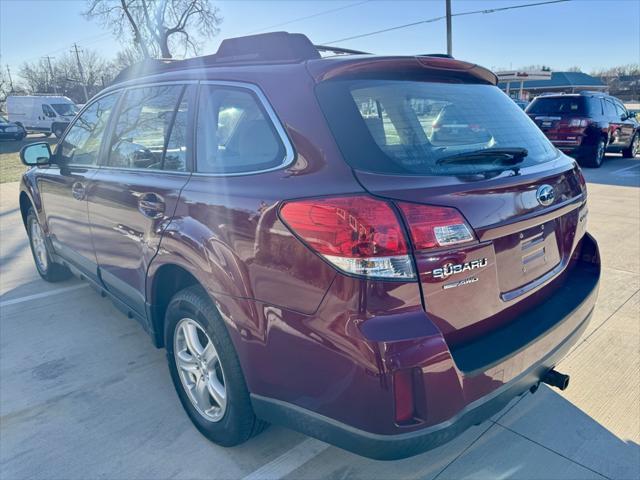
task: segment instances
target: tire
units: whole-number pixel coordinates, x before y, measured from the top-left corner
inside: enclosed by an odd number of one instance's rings
[[[622,154],[624,158],[633,158],[640,153],[640,132],[636,132],[633,137],[629,147],[622,150]]]
[[[597,168],[601,167],[604,158],[605,150],[606,146],[604,138],[600,138],[598,142],[586,156],[582,160],[582,165],[589,168]]]
[[[54,262],[51,258],[46,237],[33,210],[34,209],[30,209],[27,215],[27,229],[31,250],[36,268],[40,276],[46,281],[54,283],[66,280],[72,277],[72,272],[64,265]]]
[[[215,306],[201,286],[195,285],[178,292],[169,303],[165,318],[165,342],[170,373],[181,403],[196,428],[207,438],[215,443],[227,447],[238,445],[264,430],[267,424],[255,416],[239,361],[226,328]],[[198,358],[193,354],[192,349],[203,354]],[[222,397],[224,401],[217,401],[213,399]],[[219,392],[215,398],[212,391]]]

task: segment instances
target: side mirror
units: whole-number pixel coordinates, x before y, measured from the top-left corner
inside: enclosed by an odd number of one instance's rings
[[[628,115],[629,118],[636,118],[637,116],[636,112],[629,112]]]
[[[20,152],[20,158],[23,164],[30,167],[34,166],[47,165],[51,164],[52,154],[49,143],[44,142],[40,142],[27,145],[22,148]]]

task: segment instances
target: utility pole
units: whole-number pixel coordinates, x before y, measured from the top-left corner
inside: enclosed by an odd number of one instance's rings
[[[11,73],[9,65],[6,65],[6,68],[8,76],[10,89],[10,93],[14,91],[14,89],[12,81]]]
[[[78,47],[76,43],[73,44],[73,45],[77,61],[78,68],[80,77],[82,84],[84,94],[85,102],[86,104],[88,101],[88,97],[84,75],[83,69],[80,60],[79,55],[79,51]]]
[[[447,54],[452,56],[452,23],[451,4],[451,0],[446,0],[446,18],[447,40]]]
[[[52,67],[51,60],[51,59],[55,57],[48,56],[42,57],[47,60],[51,82],[53,86],[54,92],[57,96],[58,93],[55,78]]]

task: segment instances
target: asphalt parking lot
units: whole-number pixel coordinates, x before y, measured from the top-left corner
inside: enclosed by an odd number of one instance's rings
[[[640,476],[640,158],[626,159],[610,155],[602,169],[584,171],[589,183],[589,229],[601,244],[603,275],[597,310],[586,334],[557,368],[571,375],[571,385],[565,393],[542,386],[537,393],[521,396],[491,420],[472,428],[449,444],[416,457],[394,462],[379,462],[362,458],[292,431],[273,426],[244,445],[228,450],[210,443],[196,431],[181,408],[170,379],[163,351],[156,350],[140,327],[79,280],[52,285],[40,280],[33,265],[18,207],[18,183],[0,184],[0,479],[75,478],[218,478],[222,479],[411,478],[530,478],[549,479],[604,478],[629,479]]]

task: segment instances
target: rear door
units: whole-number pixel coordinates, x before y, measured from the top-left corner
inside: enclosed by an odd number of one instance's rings
[[[107,288],[141,315],[144,311],[146,271],[159,247],[162,234],[171,220],[181,192],[190,175],[191,128],[189,110],[193,95],[192,85],[166,84],[153,86],[129,88],[123,94],[105,155],[105,164],[92,179],[94,185],[88,198],[89,217],[101,278]]]
[[[518,106],[495,87],[484,85],[459,85],[420,82],[362,80],[318,87],[319,98],[346,160],[351,164],[360,183],[372,194],[392,200],[404,214],[408,230],[421,231],[425,226],[454,238],[465,228],[458,224],[446,224],[453,208],[462,215],[475,234],[475,239],[463,243],[449,242],[414,252],[427,313],[439,327],[452,346],[512,320],[535,293],[558,277],[568,265],[577,242],[584,232],[585,200],[582,181],[575,161],[559,153],[527,117]],[[370,131],[362,107],[378,101],[383,133]],[[436,208],[422,212],[437,212],[407,217],[406,204],[430,205]],[[499,148],[525,150],[526,155],[520,159],[497,153],[493,155],[486,153]]]

